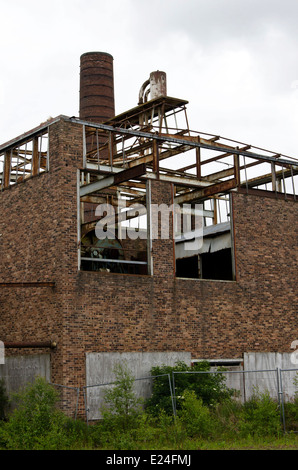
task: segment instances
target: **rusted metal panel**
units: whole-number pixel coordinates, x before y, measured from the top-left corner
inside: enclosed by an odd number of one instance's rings
[[[158,144],[156,140],[154,140],[153,143],[153,170],[156,174],[158,177],[159,173],[159,153]]]
[[[132,179],[139,177],[145,174],[146,172],[146,165],[147,164],[143,163],[139,165],[132,168],[129,168],[118,173],[114,175],[114,182],[116,185],[129,180]]]
[[[201,179],[201,150],[198,146],[198,148],[196,148],[196,174],[198,179]],[[198,137],[198,141],[200,142],[200,137]]]
[[[8,187],[10,183],[10,179],[11,163],[11,151],[7,151],[5,152],[4,167],[4,187]]]
[[[239,160],[239,156],[240,155],[236,154],[234,156],[234,174],[238,187],[240,184],[240,173]]]
[[[38,137],[34,137],[33,142],[33,146],[32,165],[32,175],[34,176],[38,174],[39,166],[38,146]]]

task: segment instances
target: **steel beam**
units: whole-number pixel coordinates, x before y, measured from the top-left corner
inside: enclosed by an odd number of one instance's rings
[[[176,197],[175,196],[174,203],[180,204],[189,202],[201,199],[208,198],[216,194],[226,192],[232,189],[237,187],[237,182],[236,177],[232,179],[216,184],[200,190],[196,190]]]
[[[108,187],[121,184],[121,183],[141,176],[146,173],[146,164],[142,164],[130,169],[130,168],[122,171],[118,173],[112,174],[112,175],[87,185],[81,186],[80,191],[80,196],[85,196],[94,192],[99,191]]]

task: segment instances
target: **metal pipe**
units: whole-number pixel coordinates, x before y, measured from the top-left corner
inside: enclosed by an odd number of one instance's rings
[[[57,347],[57,343],[53,341],[41,342],[27,342],[23,341],[17,342],[5,342],[4,340],[4,347],[8,349],[11,348],[21,349],[26,348],[45,348],[54,349]]]
[[[148,262],[140,261],[123,260],[115,259],[98,258],[94,258],[82,257],[81,260],[86,261],[94,262],[111,263],[118,263],[129,264],[136,265],[134,264],[142,265],[146,265],[147,263]]]
[[[146,87],[150,84],[150,80],[148,78],[143,84],[141,88],[140,87],[139,95],[139,99],[138,103],[139,105],[144,103],[144,96]],[[150,93],[150,88],[149,91]]]
[[[40,281],[36,282],[0,282],[0,287],[55,287],[55,282],[43,282]]]

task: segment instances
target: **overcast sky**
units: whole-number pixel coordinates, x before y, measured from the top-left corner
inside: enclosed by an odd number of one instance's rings
[[[223,136],[297,158],[298,99],[298,0],[150,0],[50,0],[0,0],[1,30],[0,48],[1,56],[0,95],[0,144],[21,134],[49,118],[62,114],[71,116],[79,114],[79,86],[80,54],[90,51],[109,52],[114,58],[115,101],[117,114],[137,105],[139,89],[152,70],[161,70],[167,73],[168,96],[189,100],[188,115],[191,129]]]

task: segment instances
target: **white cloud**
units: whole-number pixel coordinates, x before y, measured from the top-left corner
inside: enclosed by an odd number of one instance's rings
[[[188,111],[192,128],[241,140],[280,152],[296,155],[297,101],[295,91],[291,86],[298,78],[298,64],[296,58],[298,39],[296,23],[298,4],[295,0],[207,0],[112,0],[54,0],[49,3],[38,1],[0,0],[0,9],[2,21],[0,49],[1,59],[0,92],[0,142],[4,142],[35,126],[49,117],[60,114],[78,115],[79,97],[79,63],[81,54],[88,51],[99,50],[111,53],[114,58],[116,113],[137,105],[139,88],[153,70],[163,70],[167,73],[168,95],[189,100]]]

